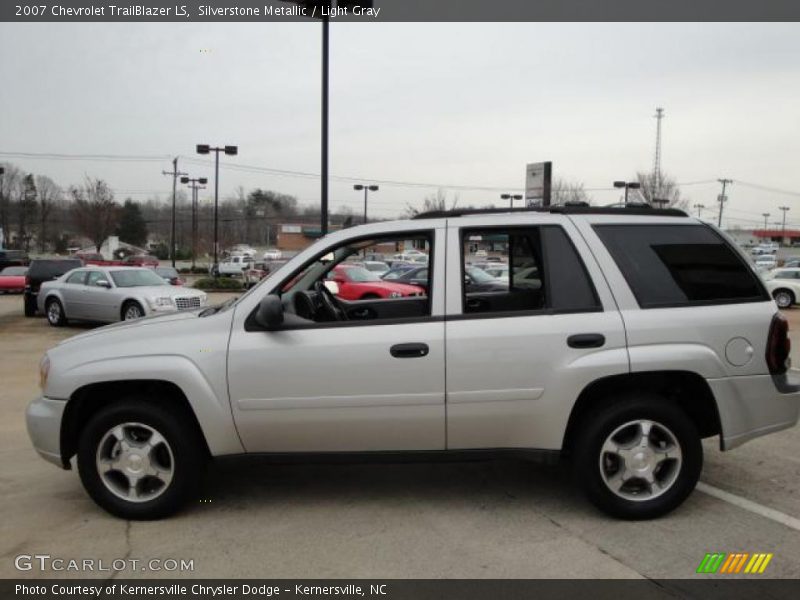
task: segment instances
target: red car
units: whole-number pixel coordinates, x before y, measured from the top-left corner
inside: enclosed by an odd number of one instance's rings
[[[24,291],[27,271],[29,267],[21,266],[9,266],[0,271],[0,293],[20,293]]]
[[[73,256],[82,260],[84,265],[105,266],[125,266],[124,262],[116,260],[106,260],[100,253],[78,253]]]
[[[344,300],[356,300],[384,298],[395,298],[415,296],[424,296],[425,292],[421,287],[382,280],[376,273],[369,271],[363,267],[354,265],[339,265],[334,268],[328,278],[337,283],[339,290],[336,295]]]
[[[159,261],[156,257],[148,255],[133,255],[125,258],[123,262],[124,266],[133,266],[156,267],[159,265]]]

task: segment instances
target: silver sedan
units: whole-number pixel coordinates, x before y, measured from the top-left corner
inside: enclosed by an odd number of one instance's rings
[[[52,326],[62,326],[70,319],[105,322],[136,319],[146,316],[204,307],[207,303],[207,296],[204,292],[187,288],[171,286],[151,269],[139,267],[89,267],[73,269],[57,279],[42,284],[38,297],[38,307],[46,316]]]

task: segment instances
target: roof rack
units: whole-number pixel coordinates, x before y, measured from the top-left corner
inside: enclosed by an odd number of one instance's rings
[[[590,206],[584,203],[577,204],[558,205],[546,207],[503,208],[456,209],[450,210],[432,211],[416,214],[412,219],[422,219],[449,218],[473,215],[515,213],[586,214],[596,214],[601,215],[605,214],[641,216],[663,216],[684,217],[688,216],[683,210],[671,208],[654,208],[647,204],[639,204],[632,206],[608,206],[604,207]]]

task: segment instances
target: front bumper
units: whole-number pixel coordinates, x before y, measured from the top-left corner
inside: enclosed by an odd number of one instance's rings
[[[26,420],[28,432],[34,447],[41,457],[50,462],[64,468],[60,447],[61,424],[63,413],[67,403],[65,400],[56,400],[41,396],[33,400],[29,405],[26,412]]]
[[[796,425],[800,414],[800,380],[796,373],[790,372],[780,386],[770,375],[732,377],[707,380],[716,400],[722,432],[720,442],[721,450],[730,450],[752,439]]]

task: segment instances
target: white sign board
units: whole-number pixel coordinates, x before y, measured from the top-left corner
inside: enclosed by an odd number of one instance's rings
[[[525,197],[526,205],[540,205],[549,204],[550,198],[551,174],[552,162],[541,162],[539,163],[530,163],[526,165],[525,188]]]

